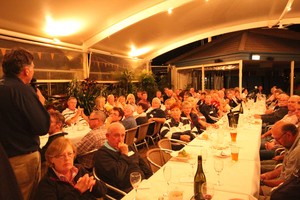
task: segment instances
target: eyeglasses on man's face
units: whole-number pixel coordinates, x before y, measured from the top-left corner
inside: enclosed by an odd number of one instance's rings
[[[282,135],[281,133],[281,136],[277,138],[275,137],[273,136],[275,135],[272,135],[273,137],[276,141],[280,141],[285,134],[284,132]]]

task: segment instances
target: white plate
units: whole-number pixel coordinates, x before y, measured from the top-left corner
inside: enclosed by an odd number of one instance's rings
[[[226,151],[222,150],[220,151],[216,151],[214,154],[214,156],[221,158],[226,158],[231,156],[231,155],[230,151]]]
[[[180,161],[184,161],[184,162],[189,160],[190,156],[189,155],[185,157],[179,156],[178,155],[179,151],[173,151],[171,154],[172,157],[176,160]]]

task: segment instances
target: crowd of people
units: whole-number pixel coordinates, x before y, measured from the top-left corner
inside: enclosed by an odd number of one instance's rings
[[[66,198],[81,199],[93,199],[104,197],[107,191],[104,182],[95,180],[91,173],[93,168],[100,179],[126,192],[132,189],[129,179],[130,172],[138,171],[142,174],[142,178],[149,178],[152,174],[148,165],[140,156],[136,150],[124,142],[126,130],[133,128],[148,122],[161,123],[160,136],[183,141],[188,143],[210,126],[219,127],[216,123],[221,117],[250,98],[257,99],[265,98],[261,86],[250,92],[245,89],[240,92],[239,88],[201,91],[196,92],[194,88],[185,90],[165,88],[163,92],[158,90],[154,99],[148,99],[147,91],[139,91],[135,94],[117,97],[111,94],[106,97],[98,96],[95,100],[95,105],[92,112],[87,116],[82,108],[77,105],[77,98],[69,97],[66,109],[61,112],[52,109],[47,111],[43,106],[44,100],[39,93],[29,85],[34,74],[33,55],[24,49],[18,48],[10,51],[4,56],[2,65],[4,76],[0,82],[0,117],[0,141],[3,157],[7,157],[6,169],[15,172],[6,174],[11,175],[11,179],[16,181],[16,192],[4,191],[5,199],[15,199],[16,194],[21,199],[62,199]],[[263,124],[262,143],[260,152],[262,165],[261,181],[262,185],[262,195],[266,196],[270,195],[270,189],[288,180],[299,168],[299,153],[300,147],[298,129],[300,114],[300,97],[296,95],[290,96],[278,88],[272,87],[270,96],[266,100],[266,113],[261,115],[255,114],[255,118],[262,119]],[[75,125],[84,125],[89,126],[90,130],[78,143],[74,144],[64,137],[69,133],[64,132],[64,127]],[[49,137],[45,147],[39,148],[39,137],[48,133]],[[152,135],[154,128],[154,123],[149,126],[147,134]],[[183,146],[179,144],[171,146],[175,150],[180,150]],[[274,154],[282,146],[285,151],[279,155]],[[88,152],[96,149],[95,153],[83,156]],[[282,163],[282,167],[274,168],[277,163]],[[118,194],[113,193],[109,195],[119,198]]]

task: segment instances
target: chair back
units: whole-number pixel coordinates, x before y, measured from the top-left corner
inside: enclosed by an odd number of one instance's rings
[[[145,123],[143,124],[138,126],[137,136],[137,140],[134,142],[137,143],[143,141],[146,137],[147,131],[150,123]]]
[[[134,143],[134,141],[138,127],[134,127],[134,128],[129,129],[125,131],[125,142],[128,146],[132,146]]]
[[[153,173],[154,173],[162,167],[165,163],[162,153],[162,150],[159,148],[152,148],[154,149],[149,149],[146,154],[147,155],[147,159],[151,169]]]
[[[99,150],[97,149],[92,149],[92,150],[85,152],[76,156],[77,161],[81,164],[82,164],[82,166],[88,170],[91,170],[92,169],[94,164],[93,160],[95,153]]]
[[[137,138],[134,143],[134,146],[137,151],[138,151],[137,147],[141,145],[144,145],[145,144],[148,150],[148,144],[145,138],[146,138],[147,133],[148,129],[150,123],[149,122],[138,126],[137,134]]]
[[[101,181],[104,182],[108,190],[112,191],[122,196],[126,196],[127,194],[127,193],[107,183],[100,179],[97,175],[94,167],[93,167],[92,172],[94,177],[97,181]],[[107,194],[105,195],[105,199],[111,200],[115,200],[117,199]]]
[[[171,141],[167,138],[165,138],[158,141],[158,147],[162,149],[172,150]]]
[[[158,122],[155,122],[153,134],[152,133],[153,137],[155,135],[160,135],[160,130],[162,126],[162,123]]]
[[[149,129],[147,134],[146,137],[149,143],[151,139],[153,145],[154,143],[155,145],[155,141],[160,139],[160,130],[162,125],[163,124],[158,122],[152,121],[151,124],[150,124],[148,129]],[[154,128],[150,128],[151,125]],[[151,130],[153,130],[152,134],[151,131]]]

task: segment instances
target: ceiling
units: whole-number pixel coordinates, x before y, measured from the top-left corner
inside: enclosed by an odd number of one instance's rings
[[[173,49],[195,41],[226,33],[253,28],[266,27],[276,27],[300,23],[300,0],[164,0],[87,0],[83,1],[65,0],[28,0],[24,1],[14,0],[1,2],[0,13],[0,38],[18,38],[30,41],[55,45],[87,52],[98,52],[115,55],[136,57],[141,59],[150,60]],[[71,20],[75,27],[74,32],[67,36],[51,35],[45,32],[45,27],[51,18],[54,22],[66,20]],[[57,30],[72,30],[72,28],[65,24]],[[129,55],[134,46],[137,51]],[[167,12],[171,7],[172,13]],[[49,29],[53,31],[54,27]]]

